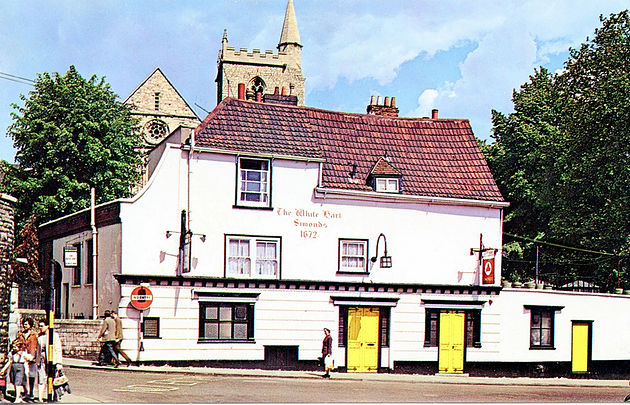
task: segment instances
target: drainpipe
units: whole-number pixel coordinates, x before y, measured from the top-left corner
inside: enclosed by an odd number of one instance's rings
[[[92,304],[93,308],[92,319],[98,319],[98,302],[97,289],[98,281],[97,274],[98,276],[97,267],[97,238],[98,232],[96,227],[95,218],[95,189],[93,186],[91,189],[91,204],[90,209],[91,219],[92,241],[92,252],[93,270],[92,279]]]

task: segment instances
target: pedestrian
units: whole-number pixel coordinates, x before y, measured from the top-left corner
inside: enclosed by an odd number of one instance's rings
[[[47,385],[48,375],[47,371],[49,338],[49,332],[48,325],[43,321],[39,321],[39,335],[38,340],[41,352],[40,359],[38,366],[38,393],[39,401],[43,402],[45,396],[47,396]],[[55,333],[53,335],[53,352],[52,361],[55,370],[62,368],[62,363],[63,359],[62,354],[62,346],[59,334]]]
[[[2,370],[9,368],[9,374],[11,382],[14,386],[15,390],[15,403],[23,403],[22,394],[25,388],[26,380],[25,370],[26,372],[25,361],[26,363],[25,357],[26,353],[25,349],[25,345],[22,340],[16,338],[12,343],[9,361]]]
[[[25,365],[26,369],[27,385],[28,390],[25,394],[25,400],[31,403],[34,399],[34,388],[36,381],[38,370],[37,366],[40,359],[41,349],[39,348],[38,335],[33,318],[29,317],[23,321],[23,328],[25,339],[25,349],[26,353],[24,357],[26,361]]]
[[[120,363],[117,358],[116,354],[114,350],[114,346],[116,339],[116,325],[115,320],[112,318],[110,310],[105,310],[104,317],[97,339],[101,340],[102,344],[101,350],[99,354],[99,365],[103,366],[109,364],[106,361],[107,356],[111,357],[114,367],[118,367]]]
[[[130,366],[132,363],[131,359],[128,356],[121,348],[121,343],[123,339],[123,335],[122,322],[118,315],[115,311],[111,311],[112,316],[115,321],[116,329],[115,335],[116,339],[114,346],[114,350],[117,355],[122,355],[126,362],[127,366]]]
[[[332,350],[332,338],[330,334],[330,330],[327,328],[323,328],[325,335],[322,344],[322,357],[324,364],[325,374],[322,376],[325,378],[330,378],[330,371],[333,367]]]

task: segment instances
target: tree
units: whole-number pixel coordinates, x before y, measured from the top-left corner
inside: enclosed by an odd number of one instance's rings
[[[24,107],[13,104],[15,110],[12,114],[13,123],[8,130],[8,135],[12,137],[17,152],[15,160],[17,164],[7,175],[4,188],[17,198],[16,217],[20,229],[33,214],[42,222],[85,208],[89,205],[91,187],[95,187],[98,202],[130,196],[132,188],[140,178],[142,158],[139,153],[141,142],[139,127],[128,107],[116,101],[117,97],[103,77],[99,79],[94,75],[87,81],[77,71],[73,65],[64,75],[43,73],[39,74],[28,97],[21,95]]]
[[[20,233],[19,238],[21,242],[16,248],[14,254],[16,258],[21,258],[26,259],[27,263],[22,263],[15,260],[12,264],[12,273],[11,278],[13,282],[17,282],[21,284],[34,284],[38,285],[43,281],[38,268],[39,258],[39,242],[37,228],[37,221],[36,216],[32,215]]]
[[[493,144],[482,147],[491,169],[503,194],[512,205],[506,210],[504,230],[509,234],[516,234],[527,239],[507,237],[505,273],[514,278],[533,275],[535,247],[547,242],[577,247],[581,250],[559,248],[546,245],[540,263],[543,272],[550,276],[555,274],[557,283],[578,278],[590,278],[609,289],[614,287],[619,276],[627,285],[625,274],[630,243],[630,77],[630,21],[628,10],[601,19],[602,27],[596,30],[594,39],[571,51],[562,73],[551,74],[542,68],[534,72],[529,81],[513,94],[514,112],[506,116],[493,110]],[[585,250],[604,252],[609,254],[593,254]]]

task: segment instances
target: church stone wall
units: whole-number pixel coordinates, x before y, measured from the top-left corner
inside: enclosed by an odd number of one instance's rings
[[[11,309],[10,300],[11,291],[10,270],[10,261],[13,255],[14,243],[14,205],[17,201],[15,198],[3,193],[0,197],[0,358],[5,359],[8,352],[9,334],[9,318]]]

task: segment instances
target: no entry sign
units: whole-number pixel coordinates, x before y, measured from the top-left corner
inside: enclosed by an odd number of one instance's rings
[[[138,310],[142,311],[148,309],[152,303],[153,299],[153,295],[151,291],[148,287],[142,286],[138,286],[131,292],[130,299],[131,305]]]

